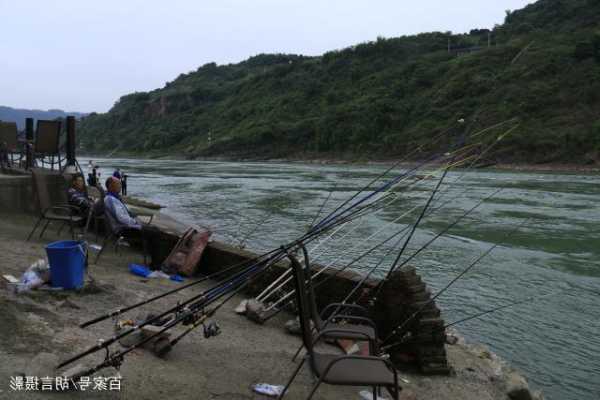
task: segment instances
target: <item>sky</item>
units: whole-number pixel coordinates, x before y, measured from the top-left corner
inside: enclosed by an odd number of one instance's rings
[[[216,0],[0,0],[0,105],[18,108],[39,109],[59,108],[66,111],[105,112],[123,95],[162,87],[182,73],[188,73],[209,62],[220,64],[235,63],[261,53],[288,53],[315,55],[383,37],[395,37],[431,31],[467,32],[473,28],[490,28],[504,20],[505,10],[519,9],[533,1],[520,0]]]

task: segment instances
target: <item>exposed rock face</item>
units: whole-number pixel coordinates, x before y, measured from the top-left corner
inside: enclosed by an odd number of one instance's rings
[[[509,398],[513,400],[533,400],[533,398],[526,381],[523,377],[515,372],[511,372],[513,373],[508,374],[506,382],[507,388],[507,393]]]

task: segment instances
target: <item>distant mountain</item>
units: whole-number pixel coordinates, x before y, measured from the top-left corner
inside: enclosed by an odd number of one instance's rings
[[[43,120],[52,120],[58,118],[63,118],[67,116],[74,116],[77,118],[85,117],[86,113],[74,112],[66,112],[60,109],[40,110],[17,109],[5,106],[0,106],[0,120],[3,121],[16,122],[19,129],[25,129],[25,118],[34,118],[34,120],[42,119]]]
[[[376,159],[395,158],[416,148],[429,153],[436,153],[447,147],[448,143],[429,144],[432,138],[464,117],[469,133],[515,118],[520,121],[518,128],[486,155],[489,162],[564,163],[600,163],[600,0],[540,0],[520,10],[507,11],[505,22],[490,29],[474,29],[467,33],[434,32],[396,38],[383,38],[312,57],[282,54],[261,54],[236,64],[218,65],[211,63],[178,77],[161,89],[122,96],[108,113],[91,114],[83,119],[79,133],[82,143],[88,151],[119,151],[142,155],[161,155],[168,153],[186,157],[273,158],[333,158]],[[494,140],[500,132],[485,135],[486,140]]]

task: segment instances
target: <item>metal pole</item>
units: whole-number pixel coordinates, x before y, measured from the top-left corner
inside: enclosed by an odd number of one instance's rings
[[[67,116],[66,121],[66,132],[67,136],[66,145],[66,150],[67,166],[74,166],[76,160],[75,151],[76,145],[75,122],[75,116]]]
[[[26,169],[30,169],[33,164],[33,148],[32,150],[34,139],[34,134],[33,125],[34,121],[33,118],[26,118],[26,145],[25,149],[26,153]]]

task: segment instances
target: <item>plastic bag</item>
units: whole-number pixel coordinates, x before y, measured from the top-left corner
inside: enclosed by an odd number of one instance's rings
[[[35,262],[24,272],[15,288],[18,294],[27,291],[40,287],[50,280],[50,271],[48,261],[45,259],[40,259]]]
[[[359,395],[362,400],[375,400],[373,395],[372,391],[367,390],[363,390],[359,392]],[[377,395],[376,398],[376,400],[387,400],[387,398],[379,395]]]
[[[169,279],[173,281],[179,282],[183,282],[184,278],[176,274],[174,275],[169,275],[159,270],[151,271],[148,267],[141,265],[133,263],[129,265],[129,269],[131,273],[142,277],[151,279],[152,278],[160,278]]]
[[[278,397],[282,392],[284,388],[284,386],[280,385],[273,385],[265,383],[258,383],[251,386],[254,392],[265,395],[273,397]]]

